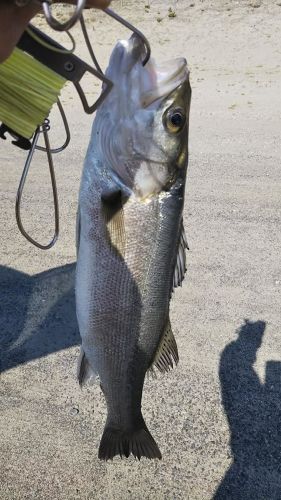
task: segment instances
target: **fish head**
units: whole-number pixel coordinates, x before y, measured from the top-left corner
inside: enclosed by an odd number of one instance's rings
[[[188,151],[188,130],[189,112],[191,93],[187,63],[184,58],[177,58],[159,65],[151,58],[144,67],[142,63],[145,53],[145,48],[141,39],[134,34],[128,41],[120,41],[113,50],[106,76],[113,81],[113,89],[98,111],[96,119],[96,130],[100,138],[100,147],[107,166],[118,178],[125,185],[135,193],[138,197],[147,198],[167,189],[180,177],[184,179],[187,165]]]

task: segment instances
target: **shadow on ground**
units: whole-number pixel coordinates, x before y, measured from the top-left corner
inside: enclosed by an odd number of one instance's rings
[[[10,268],[0,266],[0,371],[4,371],[34,359],[42,357],[54,352],[79,344],[80,342],[75,310],[74,283],[75,264],[71,264],[52,269],[34,276],[30,276]]]
[[[266,325],[264,321],[251,322],[246,320],[239,330],[237,340],[227,345],[221,355],[219,375],[220,379],[223,405],[228,419],[231,437],[230,442],[233,458],[233,462],[226,474],[214,497],[215,500],[267,500],[281,499],[281,362],[267,361],[265,383],[261,383],[253,367],[256,359],[257,351],[261,345]]]

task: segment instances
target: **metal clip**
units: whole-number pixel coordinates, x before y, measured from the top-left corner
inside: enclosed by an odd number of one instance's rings
[[[31,147],[26,160],[20,181],[17,193],[15,211],[17,224],[20,231],[25,238],[31,243],[40,249],[47,250],[53,247],[57,240],[59,235],[59,208],[56,181],[52,154],[58,153],[66,148],[70,141],[70,133],[66,117],[60,101],[57,102],[63,122],[66,134],[66,139],[62,146],[51,149],[48,134],[50,128],[50,124],[48,119],[45,120],[41,127],[37,127],[31,143]],[[36,149],[42,151],[46,152],[47,156],[52,186],[54,207],[55,219],[55,228],[53,237],[47,245],[43,245],[30,236],[24,228],[21,217],[21,203],[25,184],[33,156]],[[38,146],[37,144],[40,133],[43,133],[45,147]]]
[[[86,4],[86,0],[77,0],[77,4],[75,10],[73,14],[69,20],[63,23],[58,22],[53,16],[50,8],[51,0],[46,0],[42,2],[42,6],[44,13],[46,19],[48,23],[54,30],[59,31],[66,31],[73,27],[73,26],[77,21],[82,20],[82,15]],[[109,8],[107,8],[103,11],[120,23],[136,34],[142,39],[144,44],[146,48],[146,56],[143,62],[144,66],[148,61],[151,53],[150,46],[148,41],[141,31],[136,28],[130,23],[117,14]]]
[[[65,128],[66,136],[64,144],[57,148],[51,148],[48,135],[49,125],[49,119],[45,120],[41,127],[37,127],[31,143],[27,139],[30,150],[24,166],[18,189],[15,208],[17,224],[21,233],[30,243],[43,250],[50,249],[56,243],[59,233],[59,211],[57,189],[52,154],[57,153],[66,148],[70,140],[70,133],[66,117],[61,104],[58,99],[58,105]],[[42,44],[37,41],[26,31],[18,42],[18,47],[31,55],[39,61],[74,84],[81,100],[85,112],[90,114],[94,112],[111,90],[113,83],[104,74],[96,58],[89,39],[82,13],[86,0],[78,0],[75,12],[70,20],[62,24],[53,18],[48,0],[43,2],[43,9],[48,22],[56,31],[66,31],[79,19],[86,44],[95,67],[93,68],[73,54],[65,50],[62,46],[33,26],[29,26],[30,30],[35,34],[35,38],[44,40]],[[25,230],[21,218],[21,201],[26,180],[35,149],[46,152],[48,160],[52,186],[55,217],[55,227],[53,239],[45,246],[32,238]],[[89,105],[80,82],[86,72],[91,73],[103,82],[102,93],[94,104]],[[151,51],[149,43],[145,36],[135,27],[110,9],[105,9],[105,13],[129,29],[141,38],[146,49],[146,54],[142,65],[147,63],[150,57]],[[37,145],[39,133],[43,133],[45,147]],[[1,130],[4,139],[7,131],[13,134],[11,130]],[[19,138],[15,136],[18,146]]]

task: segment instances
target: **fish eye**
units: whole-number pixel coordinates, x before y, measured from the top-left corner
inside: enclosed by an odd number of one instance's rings
[[[181,108],[172,108],[174,109],[170,109],[164,114],[163,118],[163,122],[166,129],[171,133],[176,133],[180,132],[183,128],[186,122],[186,116],[184,112]]]

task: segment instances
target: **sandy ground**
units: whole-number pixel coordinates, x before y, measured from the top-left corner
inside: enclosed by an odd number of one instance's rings
[[[184,55],[189,61],[193,91],[190,125],[190,161],[186,194],[185,222],[190,247],[187,278],[172,300],[172,322],[180,352],[180,366],[167,376],[146,382],[144,394],[144,412],[147,422],[163,453],[163,461],[115,460],[111,463],[100,463],[96,456],[105,417],[105,407],[100,389],[96,387],[80,391],[74,378],[79,339],[75,317],[73,284],[75,261],[74,229],[78,186],[92,118],[85,115],[71,87],[65,90],[62,97],[72,129],[72,141],[68,150],[57,157],[56,163],[61,213],[61,233],[59,241],[53,250],[44,253],[29,245],[18,233],[14,215],[15,196],[25,154],[7,143],[1,143],[1,204],[0,329],[2,369],[0,391],[0,499],[153,499],[158,500],[186,499],[197,500],[218,499],[265,500],[281,498],[281,420],[280,386],[281,378],[280,298],[281,275],[280,266],[280,156],[280,83],[280,24],[281,6],[274,2],[180,0],[176,3],[152,1],[148,9],[143,2],[122,1],[113,3],[114,8],[142,29],[150,39],[154,56],[161,60]],[[52,230],[52,213],[48,174],[43,156],[37,153],[28,183],[24,201],[23,218],[31,233],[46,241]],[[115,40],[129,33],[103,14],[89,13],[87,17],[98,58],[105,66]],[[98,81],[86,82],[87,96],[92,100],[98,92]],[[52,140],[58,144],[63,136],[55,116]],[[86,57],[79,30],[74,28],[79,53]],[[168,6],[175,11],[176,17],[168,17]]]

